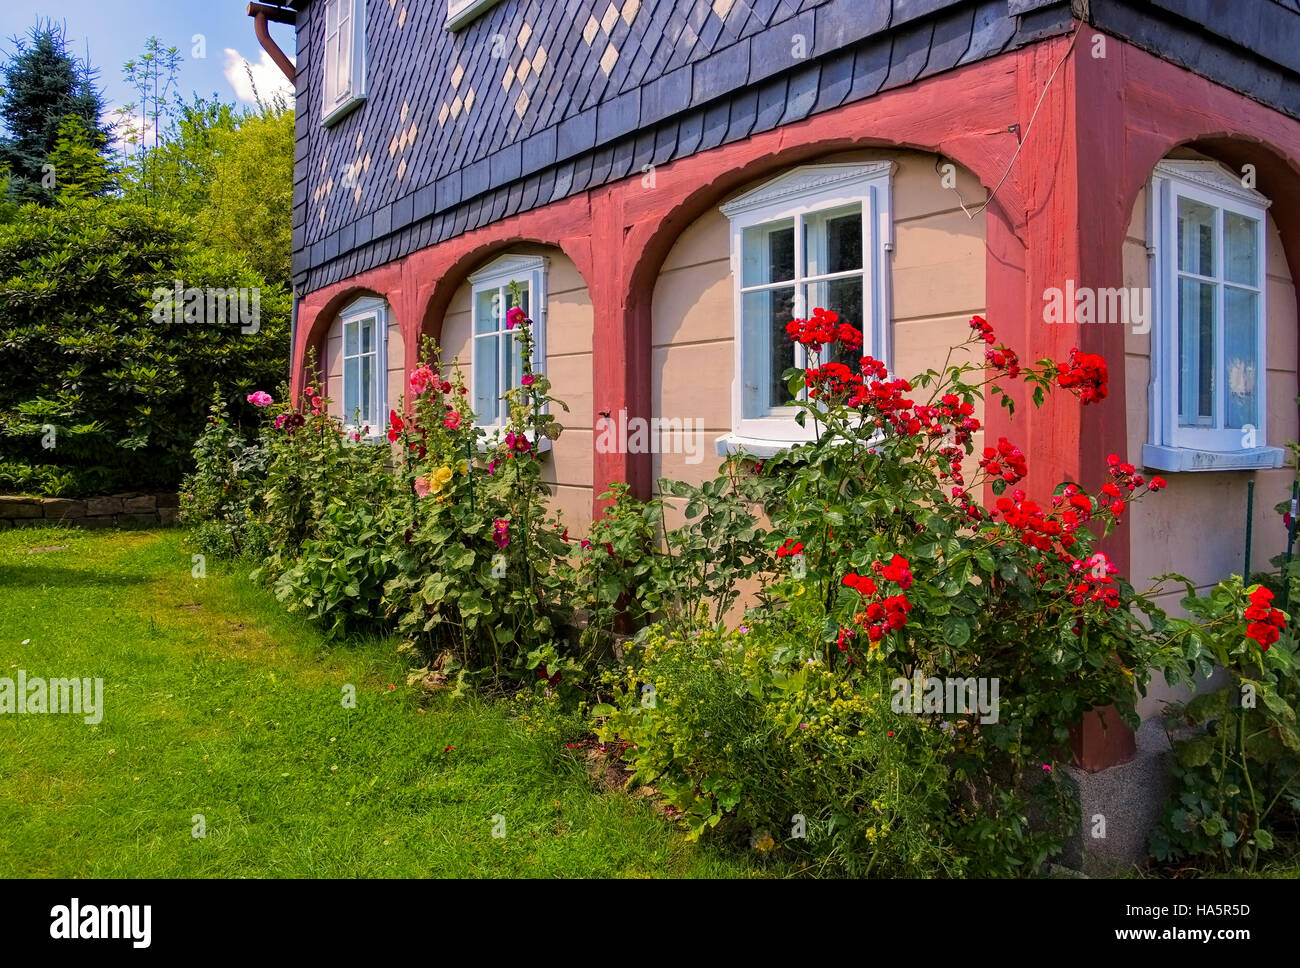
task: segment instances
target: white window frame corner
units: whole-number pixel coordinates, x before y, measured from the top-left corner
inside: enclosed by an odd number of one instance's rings
[[[529,303],[528,314],[533,324],[534,355],[532,362],[532,371],[544,376],[547,372],[547,278],[550,260],[545,256],[508,253],[493,260],[470,275],[470,332],[471,388],[478,365],[478,333],[475,323],[479,293],[507,287],[510,282],[527,281],[529,288]],[[484,449],[491,447],[505,430],[505,421],[499,408],[496,421],[489,423],[482,422],[481,414],[476,425],[486,433],[480,440]],[[549,437],[534,442],[540,451],[550,450]],[[498,402],[507,388],[499,387]]]
[[[1267,252],[1270,199],[1251,188],[1217,162],[1203,159],[1166,159],[1156,164],[1148,185],[1147,228],[1150,251],[1149,280],[1154,297],[1148,399],[1148,434],[1141,455],[1146,468],[1171,472],[1252,470],[1282,467],[1285,451],[1267,444],[1268,410],[1268,374]],[[1178,422],[1179,351],[1177,242],[1176,237],[1177,199],[1181,196],[1216,209],[1216,284],[1222,289],[1221,265],[1224,257],[1223,212],[1249,217],[1258,223],[1257,280],[1259,323],[1257,337],[1257,445],[1253,448],[1228,448],[1223,445],[1230,428],[1184,428]],[[1223,375],[1216,370],[1216,386],[1223,383]]]
[[[385,299],[374,296],[365,295],[352,300],[338,314],[339,330],[342,341],[340,352],[339,401],[340,422],[348,434],[358,433],[364,428],[351,423],[353,415],[346,411],[346,366],[347,350],[346,331],[347,325],[372,316],[376,322],[376,355],[377,372],[374,376],[377,412],[376,419],[369,424],[371,432],[363,439],[369,442],[376,442],[386,437],[387,416],[383,411],[390,408],[388,392],[388,344],[389,308]]]
[[[447,15],[445,23],[445,29],[455,31],[468,24],[495,5],[501,0],[447,0]]]
[[[729,220],[730,262],[733,286],[733,379],[731,389],[731,432],[715,441],[717,455],[734,454],[767,457],[815,438],[816,429],[811,420],[800,428],[793,413],[748,418],[744,416],[743,234],[747,228],[791,218],[798,228],[800,217],[823,210],[858,204],[862,205],[864,352],[877,357],[888,367],[892,365],[892,254],[894,247],[892,184],[897,165],[891,159],[862,162],[837,162],[797,166],[724,203],[719,210]],[[801,306],[803,267],[795,265],[795,316],[805,318],[811,307]]]
[[[322,20],[322,30],[325,34],[320,45],[322,66],[321,75],[321,127],[331,127],[366,101],[367,61],[367,0],[327,0],[323,5]],[[349,90],[330,101],[328,95],[330,88],[329,76],[331,68],[328,45],[328,19],[330,5],[335,3],[350,6],[351,76]]]

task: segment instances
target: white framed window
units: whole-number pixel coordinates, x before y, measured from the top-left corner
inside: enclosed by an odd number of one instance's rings
[[[372,297],[364,297],[350,304],[340,315],[340,327],[342,336],[341,363],[341,392],[342,422],[349,432],[358,432],[369,426],[369,437],[379,437],[384,433],[387,423],[386,401],[387,311],[383,301]]]
[[[473,407],[478,425],[490,430],[503,429],[509,422],[508,407],[503,397],[506,390],[519,385],[522,375],[521,349],[517,337],[520,330],[508,328],[508,311],[518,304],[533,322],[534,342],[532,368],[537,373],[545,372],[545,293],[546,261],[545,257],[508,255],[496,260],[470,276],[472,317],[472,345],[471,362]],[[519,297],[516,303],[511,283],[517,284]]]
[[[330,125],[361,103],[366,95],[366,0],[325,0],[324,24],[322,103],[322,125]]]
[[[500,1],[498,0],[448,0],[447,10],[446,29],[455,30],[470,22],[482,13]]]
[[[807,365],[803,348],[790,340],[785,327],[794,318],[807,318],[815,307],[831,310],[863,333],[863,349],[843,358],[846,363],[868,354],[889,364],[889,252],[892,248],[891,179],[894,163],[886,162],[814,165],[795,169],[721,206],[731,225],[731,261],[735,292],[735,374],[732,393],[732,434],[718,443],[719,452],[742,451],[759,457],[813,437],[815,426],[798,427],[795,407],[781,375],[787,368]]]
[[[1146,466],[1168,471],[1244,469],[1281,466],[1282,449],[1266,445],[1267,387],[1266,245],[1268,199],[1214,162],[1205,160],[1165,160],[1156,165],[1149,192],[1149,236],[1152,246],[1151,277],[1155,320],[1152,332],[1149,442],[1142,455]]]

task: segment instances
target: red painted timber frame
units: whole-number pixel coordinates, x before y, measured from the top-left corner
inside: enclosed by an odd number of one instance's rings
[[[1095,30],[1077,23],[1083,33],[1071,51],[1069,36],[1060,36],[658,167],[653,187],[644,187],[640,174],[497,222],[306,295],[301,302],[292,376],[295,399],[303,387],[305,355],[310,347],[319,353],[329,322],[343,305],[364,292],[386,297],[402,329],[408,371],[414,366],[421,334],[439,335],[451,295],[484,260],[523,241],[556,246],[572,260],[587,284],[594,309],[593,382],[595,410],[651,416],[651,302],[655,281],[671,246],[689,224],[736,189],[798,163],[847,149],[889,145],[936,153],[967,167],[987,189],[1002,184],[986,212],[986,303],[989,322],[1022,359],[1065,358],[1073,346],[1105,356],[1112,372],[1108,399],[1087,409],[1060,393],[1035,412],[1023,399],[1012,422],[1001,408],[989,408],[987,432],[1012,438],[1031,456],[1027,491],[1042,495],[1059,480],[1075,480],[1092,489],[1103,482],[1106,455],[1127,450],[1124,329],[1117,326],[1049,326],[1042,322],[1042,294],[1048,287],[1122,287],[1122,245],[1133,207],[1155,164],[1173,148],[1189,144],[1235,168],[1255,164],[1258,189],[1270,198],[1293,278],[1300,279],[1300,123],[1108,35],[1103,58],[1093,57]],[[1133,734],[1114,719],[1091,715],[1073,739],[1076,758],[1085,769],[1099,769],[1133,756]],[[642,496],[650,491],[650,455],[594,453],[595,495],[612,481],[627,481]],[[1124,572],[1130,563],[1129,530],[1123,526],[1105,542],[1108,553]]]

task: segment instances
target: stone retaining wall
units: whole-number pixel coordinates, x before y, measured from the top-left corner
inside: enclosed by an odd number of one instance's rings
[[[86,528],[106,528],[110,527],[137,528],[176,524],[178,517],[178,495],[174,493],[152,493],[129,492],[110,496],[81,499],[49,498],[22,496],[0,496],[0,529],[60,524]]]

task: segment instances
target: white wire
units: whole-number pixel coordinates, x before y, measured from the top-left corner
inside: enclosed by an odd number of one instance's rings
[[[996,196],[1012,169],[1024,144],[1028,139],[1040,108],[1058,72],[1068,58],[1084,25],[1081,21],[1073,34],[1066,50],[1047,81],[1015,151],[1003,175],[987,199],[972,212],[966,206],[959,191],[955,186],[951,189],[957,196],[960,205],[968,220],[972,220],[986,209]]]

